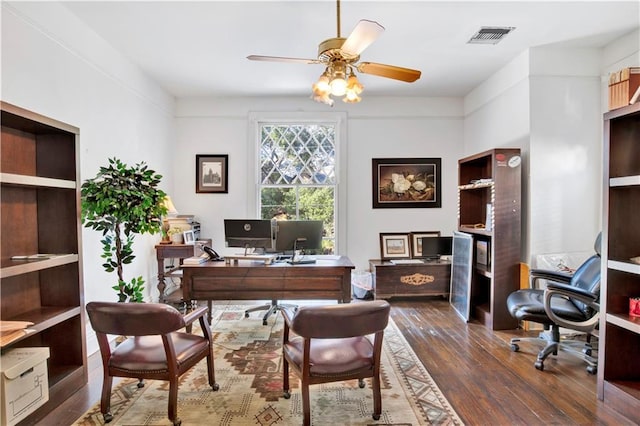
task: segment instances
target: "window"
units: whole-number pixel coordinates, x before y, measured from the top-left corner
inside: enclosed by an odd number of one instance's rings
[[[338,154],[337,122],[299,121],[257,121],[258,147],[257,163],[258,183],[258,208],[260,219],[323,220],[324,225],[323,251],[329,254],[336,253],[338,188]]]

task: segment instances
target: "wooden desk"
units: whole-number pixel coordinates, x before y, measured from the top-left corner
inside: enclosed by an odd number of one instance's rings
[[[240,260],[236,263],[210,262],[199,265],[183,265],[183,275],[182,288],[184,300],[297,300],[332,299],[344,304],[351,301],[351,271],[355,267],[348,258],[343,256],[336,260],[317,260],[317,263],[293,265],[286,263],[275,263],[267,265],[259,261]]]
[[[370,270],[373,276],[373,284],[376,298],[390,298],[396,296],[424,296],[441,295],[448,298],[450,290],[451,262],[442,260],[432,261],[426,261],[422,264],[401,264],[395,265],[388,261],[374,259],[369,261]]]
[[[159,302],[167,302],[167,295],[164,294],[166,287],[165,278],[180,269],[183,259],[194,256],[199,256],[202,252],[200,248],[197,245],[181,244],[170,243],[172,244],[159,244],[155,246],[156,252],[158,272],[158,283],[157,287],[159,291]],[[165,271],[165,259],[173,259],[171,258],[178,259],[178,267]],[[211,246],[211,239],[201,239],[197,241],[210,246]]]

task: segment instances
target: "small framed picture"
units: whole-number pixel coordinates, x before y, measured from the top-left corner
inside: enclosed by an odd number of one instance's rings
[[[410,233],[380,233],[380,255],[382,260],[397,259],[407,259],[411,257],[410,237]]]
[[[228,155],[196,155],[196,193],[228,193]]]
[[[195,243],[195,235],[193,230],[183,231],[183,240],[184,244],[194,245]]]
[[[410,232],[411,238],[411,252],[412,258],[419,258],[423,257],[422,246],[422,238],[431,237],[437,237],[441,236],[440,231],[424,231],[420,232]]]

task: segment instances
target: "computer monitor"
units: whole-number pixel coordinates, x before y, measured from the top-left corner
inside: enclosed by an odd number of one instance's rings
[[[284,253],[291,252],[294,250],[322,250],[323,221],[303,220],[288,220],[277,222],[276,243],[276,251]]]
[[[422,257],[429,259],[437,259],[441,256],[450,256],[452,253],[452,236],[441,236],[439,237],[426,237],[422,238]]]
[[[227,247],[241,247],[245,249],[264,249],[268,250],[272,248],[273,240],[271,224],[271,220],[261,219],[224,219],[225,240]]]

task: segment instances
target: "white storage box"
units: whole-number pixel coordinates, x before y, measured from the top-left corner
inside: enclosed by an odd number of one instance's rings
[[[0,357],[1,387],[2,392],[1,421],[2,426],[14,425],[29,415],[49,399],[49,391],[47,369],[47,360],[50,356],[49,347],[13,348]]]

